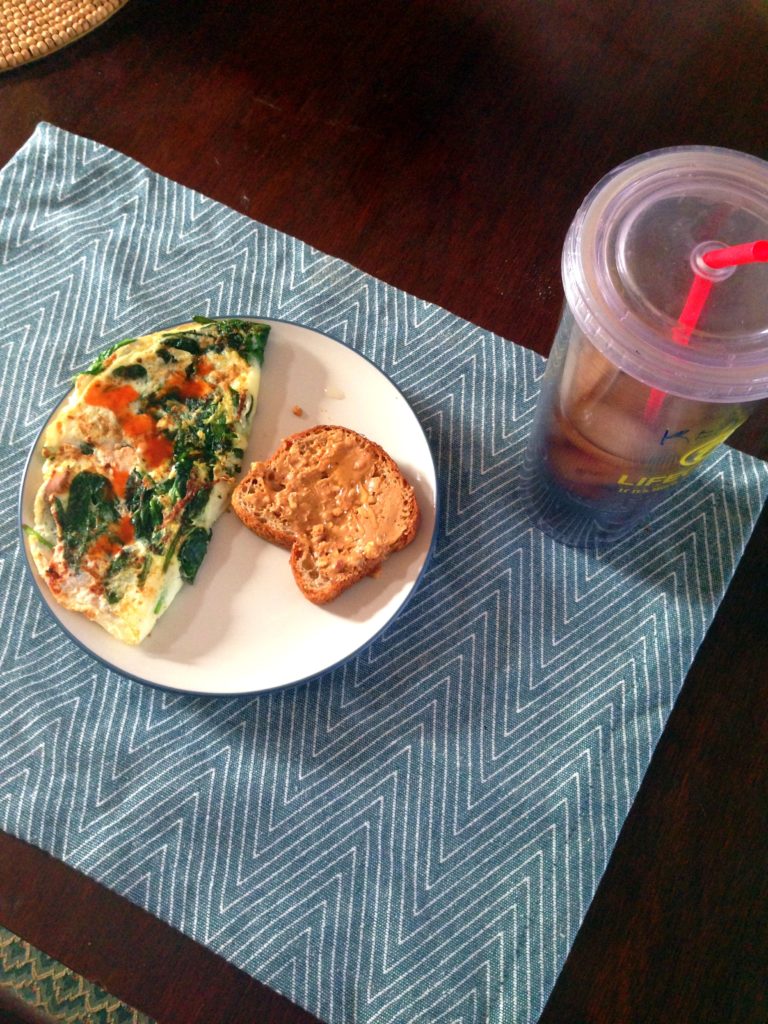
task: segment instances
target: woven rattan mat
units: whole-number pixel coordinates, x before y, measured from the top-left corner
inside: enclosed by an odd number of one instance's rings
[[[0,0],[0,72],[43,57],[75,41],[98,27],[125,4],[128,0]]]
[[[150,1017],[128,1006],[102,988],[74,972],[5,928],[0,927],[0,1000],[5,992],[20,1009],[27,1007],[39,1011],[42,1017],[58,1024],[156,1024]],[[9,1020],[0,1008],[0,1020]]]

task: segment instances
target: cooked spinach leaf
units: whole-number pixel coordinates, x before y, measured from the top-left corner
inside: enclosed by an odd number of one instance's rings
[[[115,343],[97,355],[97,356],[90,366],[83,373],[94,375],[100,373],[103,369],[107,358],[120,348],[136,340],[135,338],[127,338]]]
[[[184,449],[180,449],[176,458],[176,446],[174,450],[175,460],[173,466],[173,474],[170,479],[169,484],[169,492],[171,497],[172,505],[186,496],[188,482],[194,466],[193,455]]]
[[[235,318],[217,319],[212,319],[201,316],[194,316],[193,320],[202,325],[214,327],[218,336],[214,340],[211,347],[219,351],[227,347],[234,349],[250,362],[262,363],[267,340],[270,330],[269,325]]]
[[[189,533],[179,549],[179,565],[181,577],[191,584],[194,580],[206,553],[212,532],[201,527],[195,527]]]
[[[174,466],[178,496],[183,497],[186,493],[186,486],[193,463],[201,463],[210,471],[233,450],[236,434],[234,428],[227,420],[226,413],[220,402],[220,396],[214,394],[204,399],[189,400],[174,438]]]
[[[247,359],[251,362],[257,362],[260,366],[263,362],[265,350],[270,328],[267,324],[252,324],[244,339],[244,353]]]
[[[182,523],[185,525],[192,524],[197,517],[204,511],[209,501],[210,493],[206,486],[197,491],[185,506],[182,515]]]
[[[142,567],[139,573],[137,580],[139,588],[142,588],[148,577],[152,564],[152,557],[148,552],[145,556]]]
[[[143,478],[139,472],[133,470],[127,480],[125,494],[125,500],[131,519],[136,537],[152,542],[155,533],[162,524],[163,516],[163,507],[162,502],[149,478]]]
[[[83,470],[72,479],[66,509],[59,498],[55,499],[56,510],[64,544],[64,555],[68,564],[77,567],[90,543],[118,519],[116,501],[109,481],[101,475]]]
[[[176,550],[181,539],[182,530],[180,526],[176,532],[168,548],[163,561],[163,572],[165,572],[170,564],[176,552]]]
[[[112,371],[112,376],[127,380],[136,380],[146,378],[148,374],[146,367],[139,363],[116,367]]]
[[[198,355],[201,351],[200,342],[198,338],[192,335],[186,335],[182,334],[178,335],[170,334],[165,336],[165,346],[187,352],[194,355]]]
[[[47,548],[53,549],[54,545],[35,529],[27,524],[23,524],[22,528],[28,537],[35,539],[38,543]]]
[[[104,581],[105,595],[109,604],[117,603],[122,599],[129,580],[125,577],[129,574],[125,571],[133,568],[133,556],[129,549],[124,548],[114,556],[109,565],[105,574]]]
[[[235,320],[228,320],[219,322],[220,329],[225,337],[227,346],[238,352],[251,363],[255,362],[261,365],[263,361],[266,344],[270,329],[269,325]]]

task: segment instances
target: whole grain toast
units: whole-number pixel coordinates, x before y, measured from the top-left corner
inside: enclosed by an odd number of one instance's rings
[[[286,437],[268,460],[254,463],[233,492],[232,507],[243,523],[261,537],[291,550],[290,564],[297,583],[305,597],[317,604],[326,603],[364,577],[374,574],[389,555],[409,544],[416,534],[420,517],[415,493],[392,458],[376,443],[347,427],[320,425]]]

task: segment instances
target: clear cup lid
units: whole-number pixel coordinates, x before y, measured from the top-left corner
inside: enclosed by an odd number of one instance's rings
[[[613,363],[646,384],[683,397],[722,402],[751,401],[768,396],[768,263],[757,263],[712,272],[713,284],[693,332],[681,344],[679,319],[694,278],[697,255],[709,248],[729,246],[768,238],[768,163],[751,155],[716,147],[692,146],[654,151],[627,162],[602,179],[585,199],[570,228],[563,251],[562,270],[566,298],[581,329]]]

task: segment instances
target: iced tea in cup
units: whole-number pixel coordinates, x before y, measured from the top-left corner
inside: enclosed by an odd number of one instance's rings
[[[768,162],[726,149],[694,146],[655,151],[623,164],[603,179],[583,202],[567,234],[562,259],[565,306],[543,380],[526,462],[526,487],[537,524],[561,541],[576,545],[619,539],[674,508],[675,492],[768,394],[768,241],[768,222]]]

